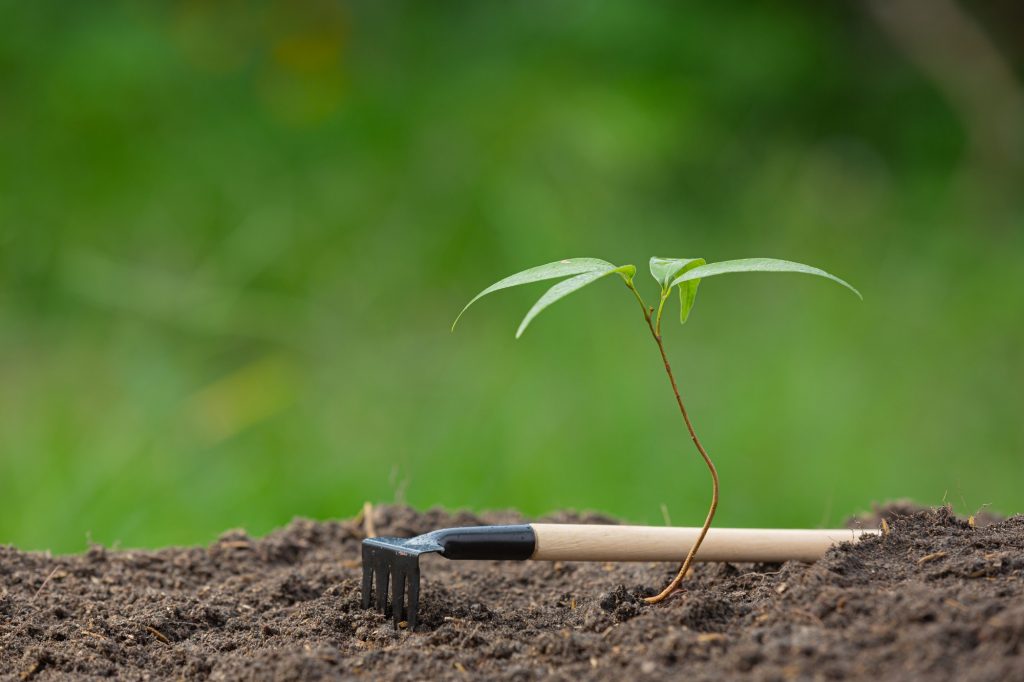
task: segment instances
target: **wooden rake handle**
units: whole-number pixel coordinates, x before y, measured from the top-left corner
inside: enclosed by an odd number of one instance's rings
[[[530,524],[535,534],[536,544],[531,560],[601,561],[681,561],[700,533],[700,528],[610,525]],[[779,563],[785,561],[813,562],[820,558],[832,545],[856,540],[863,535],[877,535],[878,530],[828,529],[764,529],[710,528],[695,558],[696,561],[753,562]]]

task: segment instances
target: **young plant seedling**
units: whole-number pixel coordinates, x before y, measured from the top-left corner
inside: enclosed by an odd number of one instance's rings
[[[502,279],[482,291],[465,306],[452,325],[452,330],[469,307],[485,295],[507,288],[550,279],[567,278],[548,289],[526,314],[515,333],[518,339],[537,315],[556,301],[604,277],[618,275],[640,305],[645,322],[658,348],[675,398],[688,433],[710,473],[712,481],[712,497],[706,519],[696,540],[687,553],[676,576],[659,594],[645,600],[651,604],[660,602],[676,591],[687,573],[713,521],[719,500],[719,478],[714,464],[698,438],[684,404],[666,352],[661,330],[661,324],[664,308],[674,289],[678,290],[680,302],[680,322],[685,324],[693,307],[701,279],[724,274],[743,272],[789,272],[809,274],[829,279],[845,287],[861,298],[861,294],[847,282],[821,269],[796,262],[765,258],[754,258],[708,263],[702,258],[686,259],[650,258],[649,269],[660,288],[657,306],[648,306],[633,282],[635,265],[617,266],[604,260],[592,258],[572,258],[531,268]]]

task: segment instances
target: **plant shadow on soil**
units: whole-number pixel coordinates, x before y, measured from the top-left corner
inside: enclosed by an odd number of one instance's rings
[[[816,564],[749,565],[698,564],[681,594],[658,606],[643,606],[639,599],[673,576],[675,565],[523,562],[452,562],[436,557],[424,558],[420,623],[416,632],[396,631],[382,614],[360,608],[360,546],[364,531],[358,520],[326,523],[298,520],[260,540],[233,530],[208,547],[141,551],[111,551],[96,547],[84,554],[57,557],[0,547],[0,674],[15,680],[108,676],[189,679],[308,679],[365,677],[398,680],[479,677],[514,679],[657,679],[662,678],[841,679],[845,678],[995,680],[1024,679],[1024,515],[973,527],[946,508],[924,510],[892,505],[852,525],[872,526],[885,517],[891,532],[836,547]],[[419,513],[405,507],[380,507],[373,512],[379,534],[409,536],[442,527],[522,521],[517,514]],[[611,524],[611,518],[561,513],[545,521]]]

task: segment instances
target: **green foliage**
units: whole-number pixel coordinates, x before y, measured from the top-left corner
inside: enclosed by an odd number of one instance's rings
[[[661,287],[663,292],[667,294],[671,288],[673,279],[687,270],[705,263],[705,260],[701,258],[689,259],[673,259],[652,257],[649,262],[649,268],[652,275]]]
[[[479,293],[464,307],[451,326],[453,331],[461,317],[471,305],[484,296],[500,290],[530,283],[585,273],[598,272],[608,273],[615,269],[614,265],[604,260],[592,258],[570,258],[538,266],[516,273],[496,282]],[[570,289],[550,300],[542,308],[576,289]],[[590,281],[582,283],[577,288],[585,285]],[[524,324],[521,328],[519,333],[528,321],[524,320]],[[531,311],[534,315],[541,310]],[[528,315],[531,320],[533,315]]]
[[[619,273],[626,282],[630,283],[635,272],[635,266],[627,265],[617,268],[613,266],[603,269],[581,274],[559,283],[550,288],[532,307],[522,321],[516,333],[516,338],[519,338],[536,315],[555,302],[575,291],[612,273]]]
[[[851,290],[862,299],[860,292],[845,281],[821,269],[795,262],[765,258],[741,259],[708,264],[703,258],[687,259],[672,259],[652,257],[649,262],[650,272],[661,288],[658,315],[659,323],[662,306],[674,287],[678,287],[681,305],[680,322],[685,323],[694,304],[698,286],[702,278],[722,274],[738,272],[792,272],[816,275],[832,280]],[[520,338],[527,327],[538,314],[560,299],[612,273],[619,274],[628,287],[636,292],[633,281],[636,269],[633,265],[616,266],[604,260],[592,258],[574,258],[550,263],[525,270],[509,276],[489,286],[472,299],[461,311],[452,326],[452,331],[466,309],[483,296],[498,290],[559,277],[576,275],[549,288],[527,313],[516,332],[516,338]]]
[[[670,294],[674,279],[682,274],[706,263],[703,258],[689,259],[670,259],[651,257],[649,266],[652,275],[662,288],[661,298],[663,302]],[[680,298],[680,323],[685,324],[695,301],[700,279],[693,279],[678,285]]]
[[[679,285],[712,276],[730,273],[747,272],[789,272],[815,275],[829,279],[845,287],[850,290],[863,300],[863,297],[858,290],[845,281],[825,271],[815,267],[790,261],[766,258],[752,258],[718,262],[699,266],[677,277],[672,281],[672,285]]]

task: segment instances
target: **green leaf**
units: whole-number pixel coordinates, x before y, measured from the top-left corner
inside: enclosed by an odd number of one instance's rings
[[[553,286],[536,302],[523,319],[516,333],[516,339],[520,338],[527,327],[537,315],[552,304],[570,294],[608,275],[615,273],[620,274],[628,283],[635,273],[635,267],[631,265],[616,267],[610,264],[606,269],[598,270],[584,273],[561,282]]]
[[[475,296],[461,311],[452,326],[453,332],[459,320],[470,306],[485,295],[504,289],[529,283],[601,270],[616,268],[613,264],[600,259],[590,258],[571,258],[535,267],[516,273],[497,282],[488,287]]]
[[[863,297],[858,290],[845,281],[825,271],[815,267],[795,262],[766,258],[751,258],[719,262],[699,266],[677,277],[672,281],[672,285],[680,285],[687,282],[718,275],[737,272],[789,272],[809,274],[827,278],[849,289],[863,300]]]
[[[678,289],[680,297],[680,323],[685,324],[694,304],[700,280],[696,279],[683,282],[678,285]]]
[[[664,293],[667,293],[673,280],[685,271],[697,266],[705,263],[705,260],[700,258],[690,259],[676,259],[652,257],[649,262],[649,266],[651,274],[658,283]]]
[[[689,271],[706,263],[703,258],[683,259],[651,258],[649,266],[652,275],[662,288],[662,297],[664,298],[668,296],[676,278]],[[679,285],[680,305],[680,319],[681,325],[685,323],[694,304],[700,279],[683,282]]]

